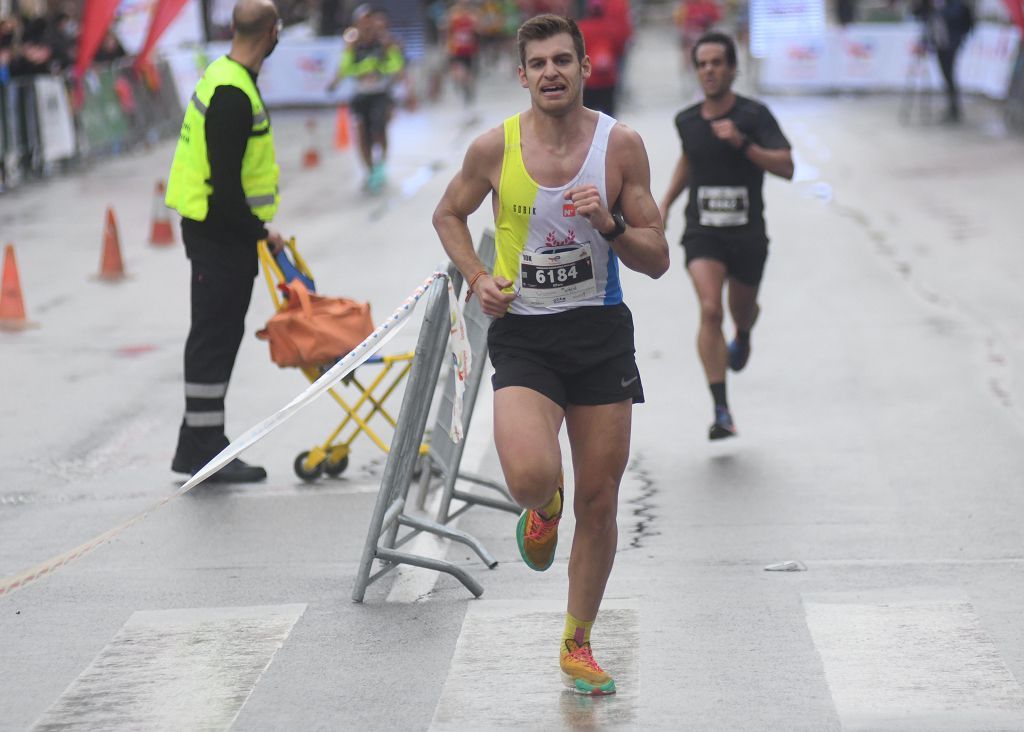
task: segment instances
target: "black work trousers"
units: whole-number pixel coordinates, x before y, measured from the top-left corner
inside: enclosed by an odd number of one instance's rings
[[[178,472],[194,473],[230,443],[225,434],[225,396],[245,327],[245,317],[250,303],[254,279],[248,266],[232,268],[220,263],[207,263],[193,259],[191,282],[191,326],[184,352],[185,410],[172,469]]]

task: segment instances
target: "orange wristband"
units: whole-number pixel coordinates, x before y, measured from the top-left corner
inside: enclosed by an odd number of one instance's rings
[[[475,285],[479,278],[488,274],[486,270],[481,270],[472,277],[469,283],[468,289],[471,293],[473,290]]]

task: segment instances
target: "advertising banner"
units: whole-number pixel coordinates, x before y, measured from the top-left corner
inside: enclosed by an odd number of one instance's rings
[[[937,89],[942,88],[942,79],[934,54],[916,56],[921,30],[917,23],[890,24],[856,24],[828,30],[821,41],[793,39],[777,42],[762,60],[760,72],[760,85],[763,91],[898,91],[904,89],[912,76],[918,84]],[[1020,40],[1020,33],[1016,27],[981,22],[969,37],[957,60],[957,75],[962,92],[983,94],[995,99],[1005,99]]]
[[[334,77],[340,60],[342,41],[339,37],[298,40],[281,40],[273,54],[265,60],[259,74],[258,87],[267,106],[298,105],[336,105],[348,101],[351,94],[351,86],[342,84],[332,93],[327,93],[326,88]],[[187,103],[204,66],[227,52],[230,46],[224,42],[207,45],[202,57],[192,48],[165,54],[171,66],[183,104]]]
[[[782,45],[788,42],[807,43],[813,44],[821,40],[825,33],[825,0],[750,0],[749,4],[751,53],[754,57],[763,58],[774,52]]]

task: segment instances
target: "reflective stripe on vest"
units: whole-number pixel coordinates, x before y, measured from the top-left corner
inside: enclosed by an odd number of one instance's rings
[[[279,169],[276,163],[272,128],[262,100],[250,74],[245,67],[225,56],[211,63],[197,84],[186,110],[167,185],[166,204],[187,218],[204,222],[208,214],[209,205],[211,169],[207,152],[205,124],[210,102],[218,86],[233,86],[244,92],[252,104],[253,124],[242,161],[241,180],[247,203],[261,221],[271,221],[279,203],[278,191]]]

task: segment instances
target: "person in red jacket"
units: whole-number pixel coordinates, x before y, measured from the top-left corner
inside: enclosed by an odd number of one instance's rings
[[[475,81],[480,45],[479,16],[468,0],[457,0],[449,11],[446,21],[447,45],[451,77],[456,86],[462,94],[466,104],[471,103],[475,95]]]
[[[628,36],[623,34],[618,22],[607,11],[606,0],[590,0],[587,7],[586,14],[577,24],[584,38],[586,51],[591,63],[591,74],[586,83],[583,93],[583,103],[585,107],[603,112],[614,117],[621,62]]]

